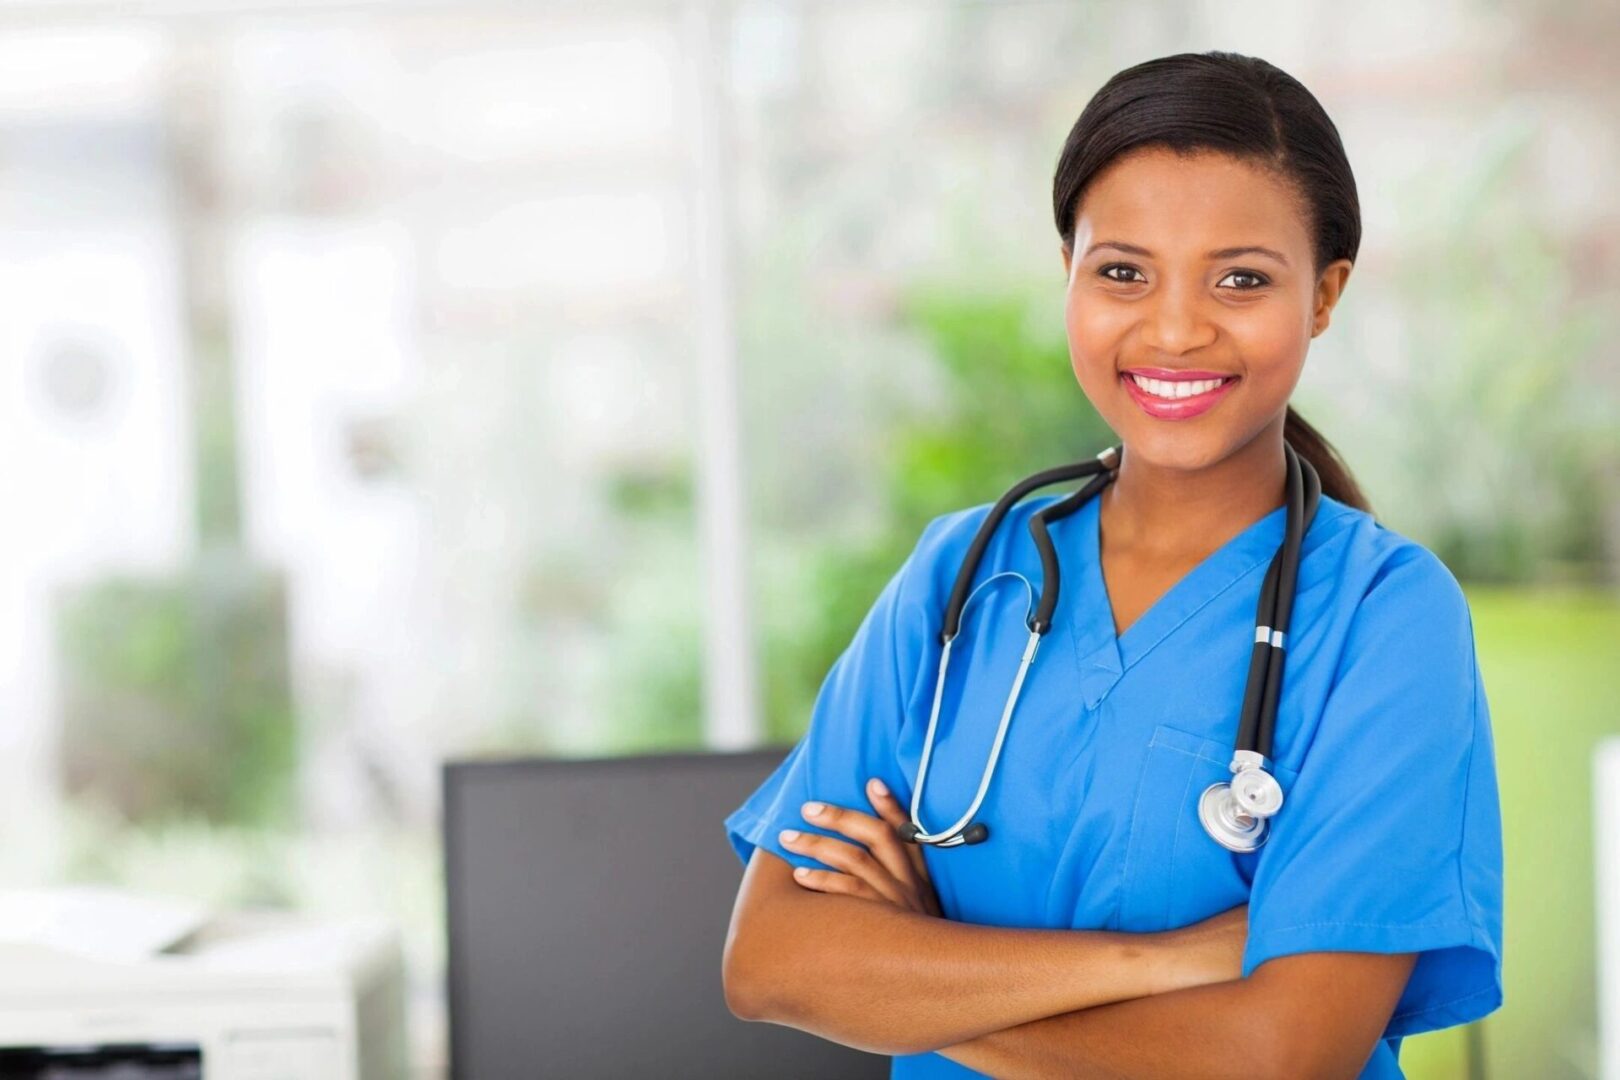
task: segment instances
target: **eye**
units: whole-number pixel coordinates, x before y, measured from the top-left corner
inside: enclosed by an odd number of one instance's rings
[[[1134,274],[1139,272],[1136,268],[1128,264],[1115,264],[1106,264],[1098,270],[1098,274],[1107,280],[1119,283],[1137,283],[1134,281],[1111,276],[1108,271],[1116,269],[1127,271]]]
[[[1256,284],[1236,287],[1236,291],[1253,291],[1270,283],[1267,278],[1255,272],[1244,270],[1234,270],[1221,280],[1225,281],[1234,277],[1252,279]]]

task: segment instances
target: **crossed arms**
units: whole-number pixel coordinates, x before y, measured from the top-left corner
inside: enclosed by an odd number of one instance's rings
[[[942,919],[896,904],[802,889],[785,859],[756,848],[744,873],[725,946],[723,977],[728,1005],[737,1016],[785,1024],[856,1048],[894,1055],[936,1051],[972,1069],[998,1077],[1182,1078],[1356,1077],[1375,1048],[1411,972],[1416,954],[1317,952],[1275,958],[1242,979],[1232,959],[1230,919],[1154,934],[985,927]]]

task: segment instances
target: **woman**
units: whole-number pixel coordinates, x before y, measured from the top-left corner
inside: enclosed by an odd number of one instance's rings
[[[1267,62],[1224,52],[1150,60],[1117,74],[1090,102],[1071,131],[1055,172],[1070,359],[1081,388],[1123,446],[1116,479],[1049,531],[1064,569],[1060,604],[1013,714],[978,819],[991,825],[987,842],[946,848],[902,842],[939,670],[941,621],[957,569],[989,505],[936,518],[878,599],[820,692],[805,736],[773,775],[725,822],[745,868],[723,966],[732,1009],[894,1057],[893,1076],[1396,1077],[1403,1036],[1476,1020],[1501,1003],[1501,838],[1490,716],[1476,662],[1470,612],[1451,573],[1430,551],[1375,521],[1352,476],[1321,437],[1287,406],[1312,339],[1324,331],[1350,273],[1361,235],[1356,190],[1336,129],[1313,95]],[[1287,798],[1259,848],[1245,853],[1206,836],[1198,815],[1199,796],[1227,778],[1267,565],[1284,537],[1287,445],[1311,464],[1322,497],[1305,535],[1269,763]],[[1025,639],[1029,593],[1011,574],[978,590],[954,645],[918,818],[926,830],[956,822],[977,789]],[[1019,503],[990,539],[974,583],[1014,570],[1039,587],[1041,564],[1028,530],[1029,515],[1067,492]]]

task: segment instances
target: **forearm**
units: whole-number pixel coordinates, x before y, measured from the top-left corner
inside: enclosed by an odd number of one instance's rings
[[[847,1045],[879,1053],[904,1054],[960,1043],[1030,1021],[1161,991],[1171,986],[1173,971],[1167,949],[1157,935],[1083,930],[1046,930],[990,927],[950,921],[859,898],[806,892],[754,916],[773,924],[749,926],[737,937],[755,943],[750,951],[739,945],[735,964],[749,990],[749,1018],[779,1022]]]
[[[1277,1048],[1283,1033],[1272,1028],[1272,1009],[1257,1007],[1256,985],[1251,978],[1186,988],[1036,1020],[938,1049],[943,1056],[1000,1080],[1059,1077],[1116,1080],[1173,1080],[1194,1075],[1211,1080],[1252,1080],[1281,1074],[1272,1064],[1283,1059]]]

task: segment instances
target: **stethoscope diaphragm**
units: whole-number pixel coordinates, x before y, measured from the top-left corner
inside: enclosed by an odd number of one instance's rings
[[[1207,833],[1221,846],[1238,853],[1253,852],[1263,843],[1267,832],[1267,821],[1282,808],[1284,797],[1280,784],[1263,766],[1263,759],[1256,752],[1239,750],[1234,755],[1232,780],[1211,784],[1200,796],[1198,807],[1199,818]]]

